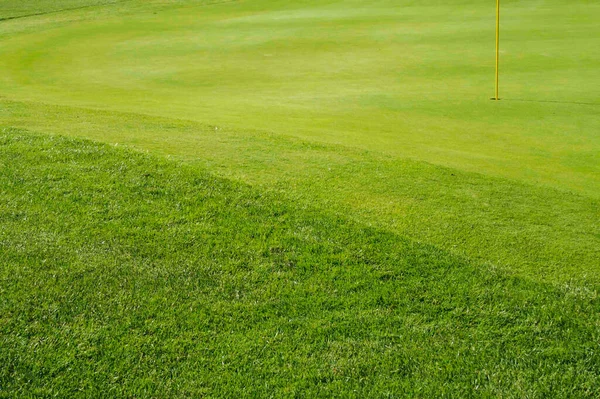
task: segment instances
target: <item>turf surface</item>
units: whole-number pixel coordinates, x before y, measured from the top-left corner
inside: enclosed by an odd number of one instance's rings
[[[38,136],[7,128],[0,136],[1,227],[0,356],[0,395],[7,397],[195,397],[203,395],[218,397],[384,397],[388,396],[455,397],[594,397],[600,388],[599,321],[597,292],[574,287],[560,287],[509,276],[404,237],[367,227],[209,175],[193,167],[88,142]]]
[[[503,1],[502,101],[493,103],[493,2],[457,1],[149,1],[64,0],[48,2],[0,0],[0,243],[2,327],[0,396],[87,396],[103,391],[108,396],[357,396],[396,396],[593,397],[598,390],[598,290],[600,266],[600,99],[597,74],[600,7],[592,1]],[[154,153],[152,157],[56,135],[86,138]]]
[[[488,101],[493,92],[494,38],[494,1],[326,1],[322,0],[284,1],[233,1],[206,6],[210,1],[131,1],[20,20],[5,21],[0,29],[0,93],[12,98],[143,113],[192,120],[240,129],[255,129],[385,152],[393,156],[410,157],[462,169],[600,195],[600,140],[599,54],[593,50],[600,38],[600,4],[586,0],[504,1],[501,103]]]

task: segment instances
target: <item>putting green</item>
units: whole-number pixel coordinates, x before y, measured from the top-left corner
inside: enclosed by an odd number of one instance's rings
[[[132,112],[186,119],[238,129],[255,129],[285,135],[385,152],[393,156],[408,157],[460,169],[548,185],[596,196],[600,195],[600,76],[600,53],[592,51],[600,33],[600,5],[587,1],[506,1],[503,6],[501,103],[488,101],[493,92],[494,3],[474,1],[364,1],[287,1],[180,2],[174,3],[132,1],[5,21],[0,26],[0,95],[13,99]],[[77,5],[71,0],[64,7]]]

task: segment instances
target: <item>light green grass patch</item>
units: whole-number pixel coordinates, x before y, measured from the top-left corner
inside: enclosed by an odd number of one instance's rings
[[[297,2],[267,1],[236,2],[205,6],[196,2],[160,3],[134,2],[63,14],[80,20],[76,23],[42,24],[21,34],[13,32],[0,42],[1,94],[13,98],[182,118],[241,130],[250,128],[312,140],[386,152],[393,157],[408,157],[451,167],[552,186],[598,197],[599,193],[600,113],[600,95],[597,89],[600,56],[591,50],[599,33],[600,6],[587,1],[562,2],[551,0],[528,2],[507,2],[503,5],[502,82],[501,103],[488,101],[493,92],[494,4],[471,1],[384,2],[314,1]]]

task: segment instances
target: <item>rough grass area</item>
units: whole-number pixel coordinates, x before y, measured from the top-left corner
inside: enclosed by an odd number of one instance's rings
[[[600,302],[596,289],[548,285],[508,275],[456,257],[439,249],[302,206],[225,179],[216,178],[195,167],[87,141],[29,134],[22,130],[4,129],[0,138],[0,397],[254,397],[402,397],[595,397],[600,390]]]

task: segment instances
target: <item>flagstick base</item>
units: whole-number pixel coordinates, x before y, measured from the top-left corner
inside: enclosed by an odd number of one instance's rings
[[[502,100],[499,98],[490,98],[490,100],[497,101]]]

